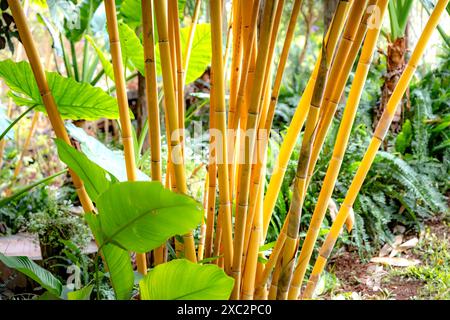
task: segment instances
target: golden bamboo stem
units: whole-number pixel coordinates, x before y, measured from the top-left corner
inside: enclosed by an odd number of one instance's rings
[[[402,98],[411,80],[433,32],[437,27],[439,20],[447,5],[450,0],[439,0],[434,9],[418,41],[409,61],[396,86],[376,128],[374,134],[360,165],[350,186],[343,203],[326,239],[319,252],[319,256],[315,264],[302,298],[311,298],[314,292],[317,283],[329,257],[347,217],[361,188],[365,178],[375,158],[377,152],[388,131],[396,110],[398,104]]]
[[[243,107],[248,89],[252,87],[250,70],[252,63],[252,55],[256,52],[255,48],[256,26],[260,2],[259,0],[245,1],[241,2],[243,17],[243,22],[244,58],[242,62],[239,79],[239,83],[237,95],[230,95],[229,123],[228,127],[234,134],[230,135],[229,140],[230,149],[228,154],[230,166],[229,167],[230,182],[232,184],[231,195],[238,195],[239,186],[238,173],[240,167],[239,163],[240,149],[240,132],[238,129]],[[241,129],[246,128],[241,121]]]
[[[255,209],[256,213],[254,218],[254,222],[252,228],[249,232],[251,235],[249,242],[248,254],[245,261],[245,265],[243,279],[241,298],[244,300],[252,300],[254,296],[256,274],[258,262],[258,255],[262,237],[262,224],[263,220],[262,209],[262,202],[264,191],[264,184],[262,180],[258,185],[259,190],[257,194],[258,199],[256,208]],[[262,173],[260,177],[261,180],[265,179],[265,173],[267,167],[263,166]]]
[[[292,120],[282,144],[279,153],[266,193],[264,200],[264,205],[263,238],[266,238],[267,232],[271,217],[286,170],[288,162],[290,158],[297,140],[309,111],[311,100],[320,65],[321,58],[321,54],[320,52],[316,64],[297,107]],[[325,41],[330,49],[331,47],[335,48],[338,38],[343,27],[343,20],[339,27],[339,32],[331,34],[329,29]]]
[[[263,89],[263,83],[266,64],[269,55],[270,39],[271,33],[274,23],[277,1],[265,2],[261,26],[260,50],[257,57],[254,81],[252,88],[247,116],[245,144],[245,159],[240,171],[240,181],[239,192],[236,211],[235,238],[234,237],[233,275],[235,283],[232,295],[232,299],[239,299],[240,294],[242,258],[244,241],[244,236],[248,207],[248,201],[250,185],[251,162],[253,159],[253,155],[255,147],[257,123],[259,115],[261,94]]]
[[[184,89],[184,85],[185,73],[183,67],[183,60],[181,51],[180,28],[179,20],[178,15],[178,1],[169,1],[169,10],[172,10],[172,12],[169,16],[171,17],[171,21],[173,28],[174,39],[175,55],[176,77],[177,89],[176,96],[177,94],[178,117],[178,126],[181,134],[180,138],[182,149],[184,149],[184,126],[185,112]]]
[[[39,58],[39,54],[33,40],[31,32],[27,24],[27,18],[18,0],[8,0],[9,6],[14,19],[23,45],[28,58],[37,84],[49,119],[56,136],[69,144],[71,143],[56,105],[55,101],[51,92],[41,63]],[[93,212],[94,208],[93,204],[87,193],[81,180],[73,171],[69,170],[78,196],[85,212]]]
[[[225,271],[230,275],[233,256],[232,229],[231,204],[229,183],[228,170],[226,117],[225,98],[225,84],[223,63],[222,36],[222,7],[220,1],[210,1],[211,25],[212,57],[212,68],[214,75],[214,112],[215,116],[214,123],[216,130],[219,135],[215,137],[216,143],[219,143],[220,149],[216,155],[218,175],[219,195],[219,214],[222,218],[223,238]]]
[[[183,57],[182,68],[184,71],[182,85],[182,87],[184,87],[186,79],[187,70],[188,70],[190,56],[191,54],[193,41],[195,34],[196,29],[198,22],[201,6],[201,0],[196,0],[195,5],[194,11],[188,37],[187,39],[185,51]]]
[[[171,135],[166,138],[170,140],[172,165],[174,172],[175,180],[178,190],[182,193],[187,194],[187,188],[183,157],[181,147],[180,136],[178,129],[177,107],[172,66],[170,58],[170,51],[167,13],[166,6],[166,1],[162,0],[154,0],[155,9],[155,13],[159,38],[159,46],[161,58],[161,66],[162,72],[164,93],[165,97],[168,125],[171,131]],[[185,257],[194,262],[196,261],[196,256],[194,240],[192,232],[184,236]]]
[[[207,215],[208,211],[208,201],[209,177],[207,173],[206,176],[204,185],[203,200],[203,202],[204,214],[202,220],[202,222],[200,228],[199,239],[199,243],[197,253],[197,260],[200,261],[204,259],[205,246],[206,226],[205,219],[205,215]]]
[[[257,146],[261,146],[262,150],[257,154],[266,154],[269,134],[272,124],[273,118],[281,84],[282,77],[286,64],[290,47],[291,45],[298,16],[302,4],[302,0],[296,0],[293,6],[291,15],[283,47],[279,62],[274,84],[273,87],[267,112],[265,119],[261,119],[262,124],[262,128],[260,127],[264,136],[262,138],[258,133],[259,141],[265,138],[265,142],[257,143]],[[259,180],[259,176],[261,169],[261,162],[259,161],[252,167],[252,179],[254,187],[250,190],[258,189],[257,184]],[[250,205],[249,207],[250,217],[254,217],[252,212],[254,207],[254,195],[250,197]],[[273,54],[273,48],[276,38],[277,31],[275,31],[272,36],[271,43],[271,54]],[[244,253],[246,250],[249,237],[248,235],[248,227],[249,223],[247,223],[246,236],[244,243]],[[282,10],[277,11],[277,15],[276,17],[279,23],[279,14],[281,15]]]
[[[19,160],[17,161],[13,176],[13,179],[16,179],[20,172],[22,166],[23,160],[24,157],[28,149],[30,142],[35,130],[39,117],[40,113],[39,112],[35,112],[32,118],[30,128],[28,134],[24,143],[22,147],[22,151]]]
[[[209,117],[210,133],[209,148],[208,171],[208,182],[209,186],[208,195],[206,228],[205,251],[205,258],[211,258],[213,251],[213,242],[215,214],[216,198],[217,165],[216,162],[216,151],[214,147],[215,140],[215,136],[211,133],[215,128],[215,117],[214,111],[215,107],[214,103],[215,99],[214,88],[214,73],[211,69],[211,78],[210,99],[210,108]],[[218,228],[222,228],[221,227],[218,223]]]
[[[354,118],[371,62],[373,54],[381,28],[381,23],[377,27],[371,28],[367,34],[365,43],[362,49],[361,55],[356,72],[355,82],[352,86],[337,137],[337,142],[318,200],[304,241],[302,247],[292,281],[289,293],[289,299],[297,299],[300,293],[300,289],[316,240],[332,194],[342,160],[344,155]],[[388,0],[379,0],[378,4],[382,18],[387,6]],[[347,62],[355,57],[359,47],[355,41],[356,50],[353,49],[354,57],[348,57]],[[367,29],[367,20],[360,24],[362,28]],[[334,96],[330,101],[336,101],[338,96]],[[343,81],[342,76],[338,81]],[[351,67],[347,67],[348,73]],[[341,88],[340,94],[342,94],[343,88]]]
[[[117,98],[119,109],[119,118],[121,126],[122,140],[123,142],[127,177],[129,181],[135,181],[137,180],[133,141],[129,111],[128,101],[126,92],[125,73],[124,67],[122,61],[122,56],[118,28],[115,4],[114,0],[105,0],[105,8],[109,38],[112,61],[115,79]],[[147,270],[146,259],[146,255],[138,253],[136,256],[136,260],[138,271],[142,274],[146,274]]]
[[[280,266],[281,270],[277,295],[277,299],[286,299],[294,267],[298,243],[298,237],[302,210],[304,198],[306,191],[306,179],[308,168],[309,159],[311,154],[312,146],[317,130],[316,126],[326,84],[329,70],[334,52],[328,48],[326,40],[326,34],[324,34],[321,59],[318,76],[315,85],[308,115],[299,158],[296,175],[294,179],[294,186],[292,199],[287,217],[288,222],[287,235],[281,257],[281,262]],[[346,11],[350,3],[349,1],[341,0],[338,4],[333,20],[330,25],[330,34],[339,34],[340,24],[346,19]]]
[[[154,31],[153,26],[153,6],[151,0],[141,0],[142,15],[143,23],[143,39],[145,70],[145,79],[149,129],[149,138],[151,154],[151,177],[153,181],[162,181],[161,150],[161,137],[160,122],[158,100],[158,94],[156,68]],[[164,245],[154,250],[155,266],[164,262],[164,255],[165,247]]]

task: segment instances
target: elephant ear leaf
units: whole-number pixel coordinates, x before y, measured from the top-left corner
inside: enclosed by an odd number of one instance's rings
[[[134,275],[132,267],[130,255],[127,251],[112,244],[105,244],[100,248],[102,257],[108,271],[111,284],[118,300],[126,300],[130,299],[134,281]],[[97,216],[90,212],[85,214],[85,218],[88,223],[97,242],[102,243],[103,241],[103,236],[100,229],[99,220]]]
[[[49,291],[53,295],[60,296],[62,291],[62,285],[60,281],[52,274],[48,271],[38,265],[27,257],[23,256],[6,256],[0,253],[0,261],[5,264],[9,268],[14,269],[24,274],[35,281],[45,289]]]
[[[67,293],[68,299],[69,300],[90,300],[90,298],[94,285],[91,284],[78,290],[69,292]]]
[[[92,201],[96,202],[98,197],[114,183],[118,181],[115,177],[99,166],[90,160],[82,153],[78,151],[61,139],[55,139],[55,141],[60,159],[79,176],[84,183],[86,190]]]
[[[159,182],[148,182],[139,181],[135,182],[123,182],[114,184],[98,198],[97,204],[99,221],[104,238],[104,243],[113,243],[127,250],[142,253],[147,252],[159,246],[172,236],[184,234],[197,227],[201,220],[203,212],[200,204],[188,196],[176,193],[164,188]]]
[[[48,84],[56,103],[58,110],[63,118],[75,120],[97,120],[103,118],[114,119],[118,119],[118,111],[117,100],[99,88],[94,87],[87,83],[80,83],[71,78],[64,77],[55,72],[46,72]],[[37,110],[45,112],[43,100],[36,82],[31,68],[28,62],[23,61],[16,63],[9,59],[0,62],[0,76],[5,82],[11,90],[10,95],[17,105],[30,107],[35,106]]]
[[[142,300],[224,300],[229,299],[234,283],[234,279],[226,275],[222,269],[215,265],[202,265],[196,264],[184,259],[180,259],[159,265],[147,274],[140,282],[140,295]]]

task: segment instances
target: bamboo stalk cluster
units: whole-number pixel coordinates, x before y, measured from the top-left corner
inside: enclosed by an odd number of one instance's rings
[[[332,20],[325,29],[321,50],[282,144],[269,182],[266,187],[268,135],[271,129],[284,73],[303,1],[265,0],[231,1],[230,33],[225,34],[223,26],[226,19],[223,0],[210,0],[209,5],[212,53],[209,126],[211,130],[209,156],[203,198],[205,217],[200,229],[198,246],[191,232],[175,243],[177,253],[195,262],[206,259],[223,268],[235,281],[231,299],[288,299],[311,298],[322,271],[344,224],[353,228],[349,213],[394,115],[395,109],[412,77],[432,33],[449,0],[439,0],[419,40],[381,119],[328,235],[322,247],[304,291],[305,277],[325,214],[334,189],[380,32],[382,22],[389,0],[340,0]],[[187,181],[184,165],[184,137],[179,133],[184,127],[184,88],[193,38],[201,10],[201,1],[197,0],[186,47],[182,53],[177,1],[141,0],[143,16],[143,37],[150,148],[152,180],[163,182],[163,172],[166,178],[165,185],[175,191],[188,194]],[[300,241],[299,232],[305,196],[324,142],[354,65],[356,69],[344,110],[332,156],[305,239]],[[105,4],[119,108],[128,179],[134,182],[136,173],[130,122],[114,0],[106,0]],[[270,255],[266,257],[260,250],[266,239],[268,228],[289,160],[298,138],[303,133],[296,173],[292,188],[293,194],[286,220]],[[8,0],[44,100],[51,123],[58,137],[68,139],[50,92],[19,1]],[[169,153],[166,169],[162,167],[161,138],[155,48],[159,47],[161,61],[164,116]],[[289,4],[290,16],[279,59],[274,61],[282,14]],[[80,180],[71,174],[86,212],[94,210]],[[162,247],[152,252],[155,265],[167,261],[166,247]],[[145,273],[148,267],[146,255],[138,255],[138,271]],[[228,59],[231,67],[227,74]]]

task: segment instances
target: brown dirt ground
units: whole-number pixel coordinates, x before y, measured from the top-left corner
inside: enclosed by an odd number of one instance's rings
[[[356,252],[345,251],[338,254],[330,260],[328,270],[334,274],[339,280],[339,287],[332,293],[335,295],[346,292],[356,292],[363,299],[384,299],[407,300],[411,299],[416,296],[423,285],[422,281],[416,280],[389,276],[388,267],[373,263],[363,263]],[[442,239],[449,234],[450,228],[440,219],[436,218],[429,221],[425,224],[430,228],[431,233]],[[408,252],[404,257],[420,259],[420,258]],[[417,235],[409,234],[406,239]],[[324,299],[331,299],[329,295]]]

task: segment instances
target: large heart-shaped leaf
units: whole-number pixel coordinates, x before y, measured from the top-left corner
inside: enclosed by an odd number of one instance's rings
[[[4,263],[8,268],[12,268],[24,274],[38,283],[45,289],[49,291],[52,295],[60,296],[62,289],[62,285],[60,281],[48,271],[38,265],[27,257],[23,256],[6,256],[0,253],[0,261]]]
[[[165,188],[158,182],[123,182],[114,184],[99,197],[97,201],[98,214],[104,243],[113,243],[127,250],[143,253],[158,247],[168,239],[173,236],[186,233],[197,227],[201,220],[202,214],[202,209],[200,204],[188,196],[176,193]]]
[[[134,273],[132,268],[130,256],[127,251],[112,244],[107,244],[100,247],[102,257],[110,276],[110,280],[116,296],[117,300],[127,300],[131,297],[134,281]],[[98,216],[97,216],[92,213],[86,213],[85,218],[89,225],[98,243],[103,243],[103,238],[100,228]]]
[[[66,127],[70,136],[79,142],[83,153],[92,161],[105,170],[110,173],[120,181],[127,181],[125,162],[123,151],[119,150],[111,150],[95,138],[89,135],[81,128],[77,127],[71,123],[66,123]],[[139,170],[137,170],[137,174],[138,180],[149,181],[150,179],[146,174]]]
[[[91,284],[78,290],[69,292],[67,294],[68,300],[90,300],[90,298],[94,285]]]
[[[120,6],[120,15],[123,19],[130,27],[134,28],[142,24],[142,15],[141,0],[122,0]],[[184,11],[186,0],[178,0],[179,18],[182,19],[184,15]]]
[[[100,0],[83,0],[78,3],[76,10],[78,14],[78,18],[75,25],[65,23],[65,34],[68,39],[74,42],[80,41],[83,35],[87,29],[95,12],[99,6],[103,2]]]
[[[122,53],[122,57],[127,66],[131,69],[137,69],[143,76],[145,73],[145,66],[143,45],[133,29],[130,28],[127,24],[123,23],[119,23],[118,27],[119,31],[119,35],[121,44]]]
[[[85,155],[69,145],[65,141],[58,139],[54,140],[58,150],[59,158],[71,169],[79,176],[84,183],[87,192],[91,199],[96,202],[98,197],[114,183],[118,181],[115,177],[93,162],[86,157]]]
[[[110,61],[105,55],[103,52],[95,42],[90,36],[86,35],[85,39],[89,42],[96,52],[99,58],[100,62],[101,63],[105,73],[108,77],[114,81],[114,75],[112,63]]]
[[[60,113],[63,118],[76,120],[80,119],[91,120],[96,120],[101,118],[118,119],[118,108],[116,99],[110,96],[100,88],[94,87],[87,83],[80,83],[71,78],[66,78],[54,72],[46,72],[49,87],[55,99],[56,104]],[[45,112],[43,101],[29,63],[24,61],[16,63],[9,59],[4,61],[0,61],[0,76],[12,90],[11,95],[17,105],[30,107],[36,105],[38,110]]]
[[[215,265],[202,265],[196,264],[184,259],[178,259],[157,266],[144,277],[140,282],[140,295],[142,300],[224,300],[229,299],[234,283],[234,279],[228,276],[222,269]]]
[[[202,75],[210,63],[211,59],[211,35],[210,24],[198,24],[193,38],[191,53],[188,65],[186,77],[186,85],[194,81]],[[134,31],[125,23],[119,24],[119,29],[123,58],[127,65],[131,69],[136,69],[143,75],[145,75],[145,66],[143,52],[143,47],[141,42]],[[190,27],[185,27],[180,29],[180,39],[182,51],[182,54],[185,54],[185,50],[187,43],[188,36],[190,31]],[[155,46],[157,75],[161,75],[161,72],[159,46]],[[107,63],[105,66],[109,68]]]
[[[205,71],[211,61],[212,48],[211,47],[211,31],[210,24],[197,24],[192,44],[191,53],[186,73],[186,85],[194,81],[200,77]],[[180,28],[180,38],[182,45],[183,50],[182,52],[184,56],[185,50],[187,43],[188,36],[190,31],[190,27]]]

